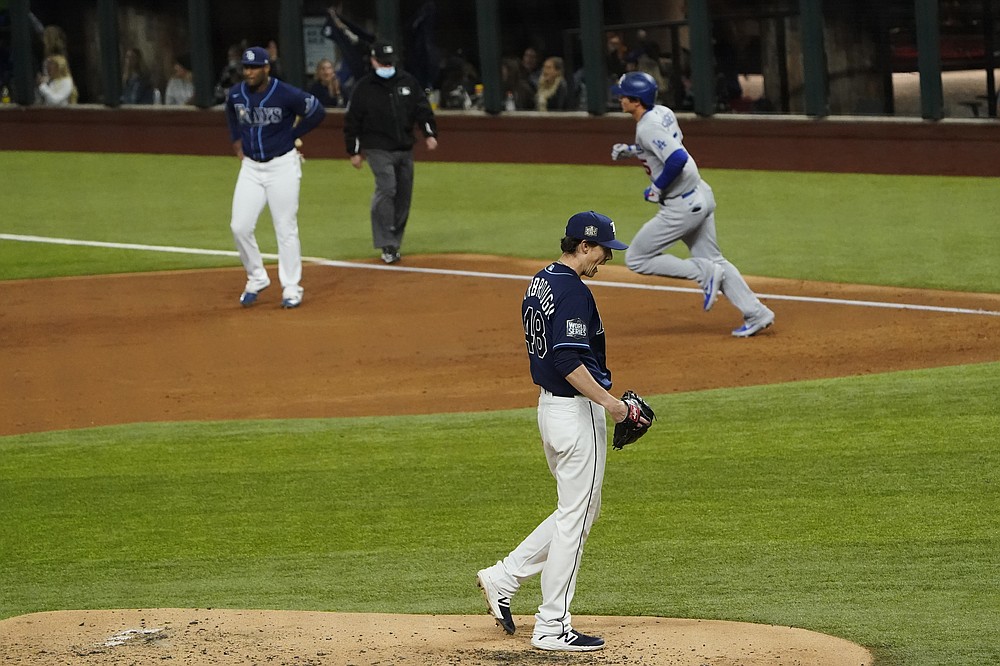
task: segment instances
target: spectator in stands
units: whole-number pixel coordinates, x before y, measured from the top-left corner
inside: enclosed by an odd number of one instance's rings
[[[375,41],[375,36],[344,17],[334,5],[327,9],[328,17],[322,30],[323,36],[334,42],[340,54],[341,67],[338,73],[344,98],[350,99],[354,84],[370,71],[370,54],[372,46]]]
[[[564,111],[572,109],[571,97],[568,85],[564,76],[564,65],[561,57],[549,57],[544,62],[538,84],[536,96],[536,110],[541,111]]]
[[[430,89],[438,79],[440,72],[440,53],[434,42],[434,37],[437,14],[436,3],[432,0],[426,0],[421,6],[410,26],[412,46],[409,53],[409,68],[412,74],[417,77],[424,89]]]
[[[519,61],[514,57],[503,58],[501,65],[501,86],[507,98],[513,101],[514,110],[535,110],[535,94],[533,88],[523,77]]]
[[[227,93],[230,88],[243,80],[241,59],[243,50],[243,45],[238,43],[230,46],[227,51],[227,63],[220,72],[215,89],[215,98],[217,103],[225,103]]]
[[[713,33],[714,41],[713,48],[714,52],[716,75],[716,89],[717,103],[720,111],[732,110],[738,106],[743,96],[743,92],[739,77],[739,55],[734,42],[732,23],[716,22]]]
[[[138,48],[133,47],[126,51],[124,62],[124,70],[122,80],[122,92],[121,103],[126,104],[155,104],[155,94],[148,70],[141,52]]]
[[[333,108],[345,106],[345,101],[341,91],[340,82],[336,75],[333,62],[327,58],[323,58],[317,63],[314,81],[308,90],[324,107]]]
[[[270,73],[271,78],[284,79],[283,71],[279,59],[278,45],[276,39],[270,39],[267,44],[266,49],[269,55]]]
[[[626,69],[628,72],[635,71],[640,71],[649,74],[656,81],[658,89],[658,94],[657,103],[663,103],[667,100],[668,86],[660,68],[659,62],[652,57],[640,47],[630,52],[626,55]],[[655,47],[657,51],[659,47]]]
[[[627,71],[626,58],[628,50],[622,39],[621,33],[615,32],[609,32],[607,36],[606,62],[607,74],[611,82],[615,82]]]
[[[165,105],[186,105],[193,104],[194,86],[189,55],[184,54],[176,57],[173,66],[173,76],[169,79],[165,90],[164,101]]]
[[[521,65],[523,78],[531,85],[533,89],[537,90],[538,82],[541,75],[541,67],[539,66],[538,53],[536,49],[529,46],[523,51],[521,59]]]
[[[59,55],[65,57],[68,55],[67,50],[67,38],[64,29],[56,25],[49,25],[44,28],[42,32],[43,54],[46,58],[52,55]]]
[[[568,84],[570,88],[570,108],[581,111],[588,111],[587,89],[585,78],[585,69],[581,65],[573,74]]]
[[[464,52],[460,49],[446,58],[441,69],[441,77],[438,86],[440,93],[440,106],[444,109],[467,110],[473,107],[472,96],[475,90],[475,85],[479,78],[475,66],[465,57]]]
[[[44,105],[51,106],[66,106],[70,104],[76,104],[78,95],[76,87],[72,78],[66,58],[61,55],[49,55],[45,61],[46,74],[39,76],[37,89],[40,102]]]

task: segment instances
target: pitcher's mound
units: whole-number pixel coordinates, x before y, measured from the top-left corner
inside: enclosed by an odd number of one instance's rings
[[[868,666],[874,659],[866,649],[844,640],[797,628],[733,622],[639,617],[574,617],[574,626],[582,632],[605,637],[606,649],[591,653],[546,653],[530,648],[531,616],[515,616],[520,630],[512,637],[503,633],[488,616],[442,616],[201,609],[150,609],[146,610],[60,611],[31,614],[0,621],[0,649],[4,664],[70,665],[182,664],[186,666],[263,664],[304,666],[398,664],[426,665],[457,664],[464,666],[508,664],[734,665]]]

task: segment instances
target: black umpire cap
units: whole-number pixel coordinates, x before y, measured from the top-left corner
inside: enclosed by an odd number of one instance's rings
[[[396,53],[392,44],[386,41],[376,41],[372,48],[371,55],[381,64],[387,66],[396,64]]]

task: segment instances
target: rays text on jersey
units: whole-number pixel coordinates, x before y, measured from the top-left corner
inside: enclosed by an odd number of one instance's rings
[[[249,108],[242,104],[234,104],[236,112],[241,124],[256,126],[260,126],[280,123],[283,117],[283,109],[278,107],[261,107]]]

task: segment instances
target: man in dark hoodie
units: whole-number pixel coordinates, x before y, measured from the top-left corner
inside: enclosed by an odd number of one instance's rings
[[[372,72],[363,77],[354,88],[345,116],[344,127],[346,148],[352,165],[359,170],[366,158],[375,177],[375,189],[371,206],[371,219],[374,247],[381,250],[381,258],[387,265],[400,261],[400,249],[411,203],[414,170],[412,149],[415,141],[413,129],[416,124],[424,136],[428,151],[437,148],[436,122],[431,106],[421,85],[414,76],[396,67],[396,53],[392,44],[379,40],[373,45],[371,56]]]

